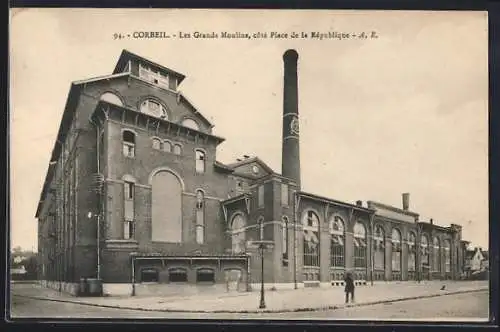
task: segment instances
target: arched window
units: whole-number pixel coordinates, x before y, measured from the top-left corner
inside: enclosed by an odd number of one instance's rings
[[[199,127],[198,123],[195,120],[188,118],[187,118],[182,121],[182,125],[185,127],[199,131]]]
[[[182,192],[182,186],[178,177],[169,171],[159,171],[152,177],[152,241],[180,243],[182,240],[182,206],[181,202]]]
[[[433,240],[433,271],[437,272],[441,272],[441,249],[440,242],[438,237],[434,237]]]
[[[354,226],[354,268],[367,268],[367,253],[366,232],[366,228],[361,222],[357,221]]]
[[[120,97],[114,93],[108,92],[106,92],[100,96],[100,100],[106,101],[106,102],[114,104],[119,106],[123,106],[123,103]]]
[[[167,115],[166,108],[159,102],[153,99],[146,99],[141,103],[140,107],[140,111],[143,113],[156,117],[164,119],[168,119]]]
[[[232,253],[236,254],[240,254],[245,252],[245,244],[246,238],[245,231],[246,223],[245,219],[242,214],[236,214],[231,221],[231,231]]]
[[[205,220],[204,216],[205,206],[204,208],[205,202],[204,195],[203,191],[199,190],[197,190],[196,195],[196,241],[199,245],[200,244],[204,243],[204,236]]]
[[[423,234],[421,236],[421,263],[422,267],[429,268],[429,241],[427,235]]]
[[[375,228],[375,231],[373,236],[374,242],[374,269],[379,270],[385,270],[385,233],[382,226],[378,224]]]
[[[320,225],[318,216],[314,212],[309,210],[304,215],[302,220],[303,228],[304,251],[303,252],[303,266],[320,266],[319,257],[320,253],[319,248],[319,227]]]
[[[205,171],[205,154],[204,152],[200,150],[196,150],[195,153],[196,154],[195,169],[197,173],[204,173]]]
[[[451,243],[449,239],[445,239],[443,244],[444,250],[445,268],[445,272],[449,273],[450,271],[451,273]]]
[[[172,144],[168,141],[164,141],[163,144],[163,149],[166,153],[167,152],[171,153],[172,151]]]
[[[345,267],[345,228],[345,224],[343,220],[340,216],[336,215],[331,217],[329,222],[330,244],[330,251],[331,255],[330,260],[330,267]]]
[[[200,283],[215,283],[215,273],[213,269],[205,268],[201,268],[196,271],[196,282]]]
[[[161,140],[157,138],[153,138],[152,141],[152,145],[153,149],[160,150],[161,150]]]
[[[180,155],[182,153],[182,149],[180,144],[174,144],[173,149],[173,153],[176,155]]]
[[[182,268],[172,268],[168,270],[168,281],[173,283],[176,282],[186,282],[188,281],[186,269]]]
[[[123,152],[124,156],[132,158],[135,157],[135,135],[132,131],[124,130],[122,135],[123,147]]]
[[[401,271],[402,249],[401,237],[401,233],[398,229],[394,228],[392,230],[392,234],[391,238],[392,242],[392,271],[395,272],[399,272]],[[395,276],[393,276],[393,279],[398,278]]]
[[[282,251],[283,261],[288,260],[288,247],[289,243],[288,236],[288,225],[289,221],[287,216],[283,216],[282,221]]]
[[[416,271],[416,254],[417,250],[416,245],[416,237],[415,233],[410,231],[408,234],[408,271],[412,272]]]

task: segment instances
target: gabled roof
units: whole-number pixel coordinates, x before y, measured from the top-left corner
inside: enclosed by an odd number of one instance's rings
[[[275,173],[267,164],[262,161],[259,157],[255,156],[256,157],[252,157],[246,158],[240,161],[226,165],[230,168],[235,169],[241,166],[251,163],[255,162],[259,164],[266,172],[274,174]]]
[[[181,99],[182,100],[190,107],[195,115],[199,117],[204,121],[211,127],[209,128],[213,128],[214,126],[204,115],[199,112],[196,106],[183,94],[179,91],[178,93]]]
[[[137,60],[141,62],[145,63],[151,66],[159,68],[159,69],[168,73],[173,76],[177,77],[179,85],[184,79],[186,76],[178,72],[169,68],[163,66],[150,60],[124,49],[121,54],[113,71],[113,75],[119,73],[125,66],[129,60]]]
[[[419,214],[414,212],[389,205],[374,201],[369,200],[367,203],[369,207],[380,208],[392,211],[398,213],[414,217],[419,217]]]

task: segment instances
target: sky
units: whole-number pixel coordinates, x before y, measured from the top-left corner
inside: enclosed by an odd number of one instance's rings
[[[71,82],[111,74],[122,50],[126,49],[186,75],[179,88],[215,126],[214,133],[227,139],[217,150],[218,161],[229,163],[245,154],[258,156],[277,172],[281,172],[281,125],[283,94],[283,53],[291,47],[299,53],[298,69],[302,187],[304,191],[348,202],[373,200],[401,208],[402,192],[410,192],[410,209],[420,214],[421,221],[433,218],[435,223],[444,226],[455,223],[463,226],[463,238],[478,246],[488,248],[488,95],[487,12],[310,11],[115,9],[23,9],[11,11],[10,51],[11,245],[37,250],[37,221],[34,216]],[[192,34],[196,32],[216,32],[267,33],[267,39],[178,38],[180,32]],[[310,38],[313,32],[357,33],[374,31],[378,38],[318,39]],[[167,39],[139,39],[125,36],[139,31],[162,31],[175,37]],[[287,34],[289,38],[269,38],[272,31]],[[307,33],[308,38],[290,38],[292,32]],[[123,39],[113,39],[115,33],[125,35]]]

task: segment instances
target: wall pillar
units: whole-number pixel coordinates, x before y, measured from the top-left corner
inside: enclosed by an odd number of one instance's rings
[[[401,255],[402,255],[401,260],[401,279],[404,281],[408,280],[408,258],[409,252],[408,243],[406,239],[408,237],[404,237],[404,241],[402,238],[402,242]]]
[[[331,243],[328,224],[325,222],[321,228],[320,226],[320,282],[330,282],[330,271]]]
[[[392,242],[391,237],[389,237],[386,233],[385,240],[385,280],[387,281],[391,281],[392,279]]]
[[[345,231],[345,271],[352,270],[354,266],[354,243],[353,239],[354,237],[352,232]]]

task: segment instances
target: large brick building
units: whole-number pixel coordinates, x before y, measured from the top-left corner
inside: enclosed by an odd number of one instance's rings
[[[352,204],[300,191],[300,172],[297,70],[298,55],[293,49],[284,53],[284,83],[282,165],[281,175],[274,171],[259,158],[246,156],[231,164],[224,164],[216,160],[217,146],[225,140],[212,133],[213,125],[176,88],[185,79],[184,75],[124,50],[111,75],[75,82],[71,86],[37,210],[40,260],[39,279],[46,285],[77,294],[80,277],[102,279],[104,293],[115,294],[200,290],[231,286],[244,291],[261,282],[260,257],[252,240],[269,240],[275,245],[264,253],[265,270],[264,279],[267,287],[341,286],[345,270],[352,271],[358,284],[375,281],[457,278],[462,273],[464,248],[460,226],[443,227],[419,220],[419,215],[409,210],[409,194],[403,194],[403,206],[399,208],[371,201]]]

